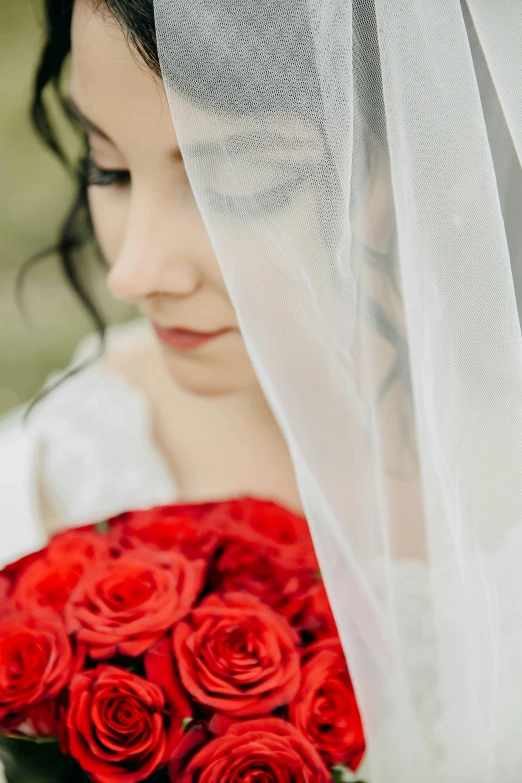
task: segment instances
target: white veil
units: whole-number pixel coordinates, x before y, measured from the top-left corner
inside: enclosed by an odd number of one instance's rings
[[[517,0],[232,0],[155,0],[156,27],[162,72],[186,168],[218,258],[257,374],[291,449],[299,486],[356,690],[367,737],[367,771],[371,783],[494,782],[522,781],[522,413],[522,346],[515,288],[522,283],[522,4]]]

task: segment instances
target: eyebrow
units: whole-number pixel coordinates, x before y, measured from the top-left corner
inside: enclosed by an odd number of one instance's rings
[[[116,146],[112,139],[100,128],[95,124],[85,115],[71,95],[67,95],[64,99],[65,108],[72,118],[76,120],[84,129],[100,137],[109,142],[114,146]],[[182,161],[183,159],[179,148],[173,148],[169,152],[169,157],[175,162]]]
[[[72,96],[69,95],[64,98],[65,109],[84,129],[94,134],[99,136],[112,144],[114,144],[111,138],[85,115],[79,107]]]
[[[275,131],[266,131],[262,135],[257,132],[236,134],[227,137],[209,141],[196,142],[188,147],[190,154],[198,158],[210,157],[220,153],[229,156],[255,152],[259,153],[272,150],[314,152],[318,151],[318,146],[316,142],[305,139],[301,139],[294,137],[287,137]]]
[[[275,148],[281,150],[288,149],[292,150],[301,149],[305,151],[317,151],[317,145],[305,139],[288,138],[276,132],[268,132],[261,136],[257,133],[251,133],[235,134],[224,139],[218,139],[211,141],[200,141],[188,146],[189,155],[199,158],[207,158],[224,152],[228,155],[233,151],[240,154],[253,151],[258,152],[270,150]],[[67,95],[64,99],[65,109],[84,129],[100,137],[116,146],[111,138],[85,115],[71,95]],[[179,148],[174,148],[168,153],[173,161],[182,161],[183,157]]]

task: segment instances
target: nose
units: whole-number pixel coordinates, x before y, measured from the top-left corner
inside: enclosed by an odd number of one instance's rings
[[[107,280],[108,289],[117,299],[134,304],[139,304],[156,295],[169,295],[177,297],[186,297],[196,292],[202,283],[202,273],[193,257],[194,250],[190,245],[190,234],[187,230],[186,221],[178,220],[172,213],[166,214],[164,210],[142,209],[139,215],[129,213],[124,237],[118,254],[110,269]]]
[[[186,297],[196,292],[200,284],[200,277],[194,264],[185,259],[178,258],[166,259],[160,263],[154,256],[151,251],[138,255],[137,252],[121,254],[111,268],[107,280],[107,285],[114,298],[137,305],[155,295],[168,295],[180,297]]]

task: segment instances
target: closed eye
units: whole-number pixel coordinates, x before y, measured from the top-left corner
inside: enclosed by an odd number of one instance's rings
[[[253,217],[264,214],[275,214],[290,204],[293,195],[306,178],[305,173],[282,182],[272,188],[241,196],[233,196],[210,190],[205,193],[208,204],[216,213],[227,213],[236,214],[243,217]]]
[[[122,186],[130,184],[131,178],[129,170],[118,169],[114,170],[101,168],[95,162],[92,157],[88,156],[82,159],[82,166],[84,175],[86,180],[87,186],[106,186],[115,185]]]

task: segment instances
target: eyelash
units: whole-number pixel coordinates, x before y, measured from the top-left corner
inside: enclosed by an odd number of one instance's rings
[[[258,193],[255,198],[240,198],[228,196],[211,191],[207,191],[207,200],[210,207],[216,213],[235,213],[239,216],[254,217],[263,214],[276,214],[288,205],[297,186],[305,179],[302,175],[290,180],[286,181],[273,188]],[[130,184],[131,179],[129,170],[112,170],[99,168],[91,156],[86,156],[82,161],[85,176],[88,186],[108,186],[115,185],[122,186]]]
[[[215,213],[235,213],[240,216],[253,218],[265,214],[274,215],[290,204],[292,198],[297,188],[304,180],[305,176],[298,176],[293,179],[285,181],[272,188],[257,193],[251,197],[239,198],[225,195],[211,191],[206,191],[206,201]]]
[[[99,168],[91,156],[86,156],[82,161],[83,169],[87,184],[87,186],[105,186],[116,185],[121,186],[130,184],[130,172],[126,170],[112,170]]]

